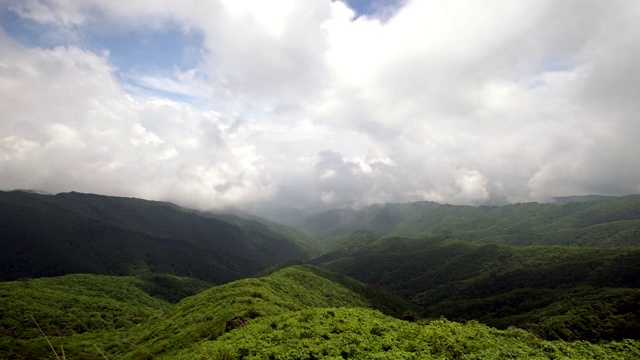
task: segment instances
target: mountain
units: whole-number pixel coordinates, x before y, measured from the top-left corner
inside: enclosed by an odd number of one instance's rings
[[[278,223],[294,226],[307,217],[312,214],[312,212],[298,208],[278,206],[274,206],[270,204],[264,204],[262,205],[254,206],[251,211],[254,214],[260,217],[265,218]]]
[[[213,218],[238,226],[246,231],[257,235],[264,234],[274,233],[292,241],[309,253],[313,255],[319,255],[321,251],[319,242],[305,230],[291,226],[285,225],[247,214],[240,215],[219,213],[203,212],[201,216]]]
[[[368,293],[370,286],[341,278],[352,286],[347,287],[330,279],[337,275],[309,266],[295,266],[278,271],[266,277],[245,279],[214,287],[173,304],[158,299],[143,290],[142,282],[135,278],[94,275],[71,275],[55,278],[0,283],[0,298],[3,314],[10,307],[10,315],[0,318],[0,357],[16,359],[29,358],[190,359],[196,358],[219,359],[382,359],[480,358],[487,359],[518,358],[594,358],[627,359],[640,357],[640,342],[632,340],[595,344],[579,342],[546,341],[525,330],[513,328],[500,331],[474,321],[463,324],[440,319],[426,322],[405,321],[389,316],[388,312],[397,313],[411,305],[380,290]]]
[[[514,326],[535,330],[537,335],[547,339],[582,340],[597,341],[603,339],[640,338],[640,318],[638,311],[640,299],[640,247],[511,246],[499,244],[484,244],[441,237],[420,238],[383,237],[374,233],[361,231],[346,238],[336,249],[312,260],[313,264],[367,283],[378,285],[423,307],[425,316],[433,318],[444,316],[449,319],[461,321],[473,319],[503,329]]]
[[[361,230],[371,231],[382,235],[412,237],[445,236],[477,242],[510,244],[519,246],[532,245],[611,246],[640,245],[640,194],[611,198],[601,198],[597,201],[569,202],[562,204],[550,204],[530,203],[499,206],[482,206],[478,207],[446,205],[430,202],[419,202],[400,204],[373,205],[359,210],[347,209],[337,209],[308,217],[299,225],[310,233],[320,239],[325,239],[324,243],[329,248],[339,237]]]
[[[299,236],[300,231],[282,226],[267,226],[262,223],[245,219],[226,221],[194,212],[169,203],[127,198],[75,193],[51,195],[15,191],[0,193],[0,244],[3,250],[0,256],[0,278],[6,280],[28,277],[54,276],[75,273],[130,275],[151,272],[189,276],[216,283],[223,283],[249,276],[281,262],[292,259],[307,258],[314,253],[314,243],[309,237]]]

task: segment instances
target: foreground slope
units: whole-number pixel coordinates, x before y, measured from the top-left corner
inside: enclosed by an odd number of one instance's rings
[[[202,291],[211,285],[198,280],[165,275],[155,275],[143,278],[106,276],[102,275],[74,274],[60,277],[18,281],[0,283],[0,359],[39,358],[53,355],[40,331],[45,333],[57,344],[57,337],[64,337],[68,353],[73,353],[73,345],[85,339],[91,339],[86,355],[93,356],[98,355],[93,346],[102,345],[107,348],[123,341],[115,334],[124,334],[131,328],[146,321],[151,317],[159,315],[171,308],[171,303],[185,297]]]
[[[165,321],[148,322],[138,344],[138,349],[133,355],[153,354],[155,356],[166,353],[171,354],[180,349],[194,347],[196,343],[214,340],[219,336],[237,327],[241,327],[257,318],[273,316],[309,308],[342,307],[363,307],[377,309],[392,315],[399,316],[406,311],[417,310],[414,305],[384,291],[352,280],[340,279],[348,284],[345,286],[329,278],[338,276],[307,265],[286,268],[266,277],[245,279],[214,287],[195,296],[182,300],[173,310],[166,314]]]
[[[302,243],[282,230],[273,231],[268,227],[245,220],[244,227],[189,211],[169,203],[77,193],[64,193],[56,195],[43,195],[19,191],[0,193],[0,244],[3,250],[0,254],[0,279],[9,280],[24,277],[56,276],[72,273],[85,273],[126,275],[150,272],[169,273],[222,283],[246,277],[285,260],[308,257],[312,252],[312,245]]]
[[[445,238],[414,238],[384,237],[368,232],[358,232],[347,238],[339,249],[316,258],[312,263],[367,283],[377,284],[424,307],[426,316],[435,317],[444,316],[453,320],[477,320],[495,327],[521,326],[535,330],[538,335],[550,339],[598,341],[604,339],[640,338],[640,247],[617,247],[609,248],[545,246],[518,247],[494,244],[481,244]]]
[[[430,202],[418,202],[403,204],[372,205],[359,210],[345,209],[337,209],[308,217],[300,225],[318,238],[328,238],[346,235],[359,230],[371,231],[383,235],[391,235],[411,237],[444,236],[479,242],[501,243],[520,246],[529,245],[613,246],[640,245],[640,195],[628,195],[630,196],[594,198],[594,201],[568,202],[560,204],[549,204],[531,203],[500,206],[482,206],[478,207],[446,205]]]
[[[101,358],[118,359],[433,359],[459,358],[470,359],[535,358],[544,359],[587,358],[627,359],[640,357],[640,344],[633,340],[595,344],[580,342],[545,341],[526,331],[513,328],[500,331],[472,321],[464,324],[440,320],[420,324],[396,319],[380,312],[398,313],[413,306],[381,290],[370,291],[371,287],[310,266],[293,266],[261,278],[246,279],[214,287],[173,304],[151,296],[143,279],[92,275],[69,275],[57,278],[0,284],[3,335],[0,345],[0,357],[16,359],[60,358],[75,359]],[[51,348],[35,324],[30,325],[31,315],[51,342]]]
[[[186,295],[190,291],[201,291],[205,285],[190,279],[169,276],[142,278],[95,275],[68,275],[60,277],[0,283],[0,358],[40,358],[54,355],[44,338],[43,332],[52,342],[57,354],[65,353],[68,358],[92,358],[106,356],[111,359],[137,359],[173,355],[182,350],[198,348],[202,344],[236,328],[240,328],[257,318],[273,316],[309,308],[340,307],[361,307],[372,308],[398,316],[407,310],[416,310],[415,306],[382,290],[309,266],[297,266],[281,270],[267,277],[246,279],[214,287],[172,305],[175,293]]]
[[[243,328],[234,330],[213,341],[203,343],[200,347],[187,349],[176,354],[175,359],[272,359],[277,360],[300,359],[495,359],[631,359],[640,357],[640,347],[637,341],[626,341],[598,344],[579,342],[545,341],[526,331],[512,328],[503,332],[473,321],[463,324],[440,320],[433,321],[427,324],[417,324],[392,318],[374,310],[359,308],[314,308],[257,319]]]

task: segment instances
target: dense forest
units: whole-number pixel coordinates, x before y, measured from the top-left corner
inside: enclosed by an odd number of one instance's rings
[[[547,339],[582,340],[596,341],[606,339],[640,338],[640,320],[638,311],[640,302],[640,246],[606,248],[554,246],[537,246],[517,247],[498,244],[488,244],[442,238],[418,239],[380,236],[367,232],[360,232],[347,237],[344,247],[313,259],[312,263],[366,282],[379,285],[423,307],[425,316],[436,318],[441,316],[461,321],[474,319],[499,328],[513,326],[524,327]]]
[[[583,201],[594,197],[559,198],[562,204],[540,203],[528,203],[499,206],[462,206],[446,205],[430,202],[418,202],[403,204],[389,204],[369,206],[359,210],[347,209],[337,209],[309,216],[299,224],[327,245],[333,245],[340,237],[356,231],[365,230],[388,236],[419,237],[446,236],[475,242],[498,243],[518,246],[535,245],[604,246],[640,245],[640,194],[620,197],[604,197],[599,201]]]
[[[377,205],[357,210],[343,209],[308,216],[296,228],[249,216],[198,212],[168,203],[77,193],[50,195],[15,190],[0,193],[0,225],[2,249],[0,261],[0,358],[133,359],[169,358],[236,359],[381,359],[640,358],[640,196],[559,198],[553,205],[536,203],[477,207],[445,205],[427,202]]]
[[[65,193],[51,196],[17,191],[13,192],[0,192],[0,230],[3,235],[0,240],[3,251],[0,255],[0,279],[10,280],[26,277],[57,276],[72,273],[88,273],[114,275],[132,275],[146,273],[166,273],[197,278],[216,283],[223,283],[243,278],[281,262],[294,258],[307,258],[314,252],[315,240],[294,229],[279,225],[247,220],[224,221],[211,214],[202,214],[167,203],[78,193]]]

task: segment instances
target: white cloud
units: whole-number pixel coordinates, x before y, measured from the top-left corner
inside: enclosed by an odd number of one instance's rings
[[[540,1],[532,2],[408,1],[388,18],[359,17],[342,2],[322,0],[296,1],[187,1],[147,0],[129,4],[99,1],[32,0],[23,2],[4,0],[13,13],[77,40],[48,50],[17,45],[4,33],[1,38],[0,73],[0,109],[5,116],[0,124],[0,166],[3,188],[32,187],[50,191],[79,190],[167,199],[198,207],[247,204],[256,200],[289,206],[358,206],[385,201],[437,200],[442,202],[467,203],[543,200],[551,196],[590,193],[625,194],[640,189],[638,150],[638,105],[640,46],[638,41],[640,6],[636,1]],[[92,52],[82,45],[93,34],[136,34],[171,29],[202,34],[201,63],[189,69],[172,68],[144,73],[115,68],[107,52]]]
[[[229,136],[232,121],[215,112],[203,111],[166,99],[137,100],[127,95],[116,81],[106,58],[75,47],[59,47],[52,50],[22,48],[3,35],[0,41],[6,50],[1,60],[4,66],[0,83],[3,95],[0,110],[6,115],[0,124],[0,168],[3,174],[2,188],[36,188],[54,192],[76,190],[165,199],[203,208],[249,202],[269,194],[260,171],[260,158],[254,149],[241,141],[237,146]]]

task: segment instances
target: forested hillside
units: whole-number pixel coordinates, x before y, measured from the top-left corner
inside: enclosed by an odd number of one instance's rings
[[[193,277],[217,283],[222,283],[246,277],[285,260],[309,257],[314,251],[314,244],[309,238],[299,237],[296,229],[287,234],[283,225],[276,229],[248,219],[236,224],[200,214],[169,203],[77,193],[64,193],[56,195],[43,195],[21,191],[0,192],[0,244],[3,250],[0,254],[0,278],[7,280],[25,277],[53,276],[75,273],[130,275],[148,273],[167,273]]]
[[[595,358],[626,359],[640,356],[640,343],[629,340],[596,344],[577,342],[545,341],[527,331],[511,328],[505,331],[499,331],[473,321],[463,324],[440,320],[417,323],[412,315],[400,320],[385,314],[398,314],[411,309],[412,305],[381,290],[308,266],[285,268],[267,277],[246,279],[215,287],[185,299],[174,305],[151,295],[146,291],[144,282],[133,278],[87,275],[69,275],[58,278],[0,283],[0,299],[2,307],[0,358],[51,358],[168,359],[354,359],[388,358],[395,359],[466,358],[473,359],[530,358]],[[345,286],[330,279],[336,277],[350,286]],[[10,314],[3,311],[8,308],[14,309]]]
[[[424,323],[414,323],[391,318],[371,309],[342,307],[334,309],[319,309],[315,308],[283,314],[275,317],[258,318],[241,330],[228,333],[213,342],[206,342],[199,348],[179,353],[177,359],[205,358],[220,359],[416,359],[615,359],[631,359],[640,357],[640,348],[636,341],[610,342],[595,344],[583,342],[544,341],[528,331],[512,328],[505,331],[500,331],[474,321],[463,324],[440,319]]]
[[[454,320],[476,320],[501,328],[516,326],[532,329],[543,338],[572,340],[581,339],[595,341],[602,339],[640,338],[640,306],[640,247],[596,247],[536,246],[518,247],[496,244],[482,244],[445,238],[416,238],[384,237],[368,232],[358,232],[344,239],[339,249],[314,259],[312,263],[368,283],[380,285],[424,307],[426,317],[444,316]]]
[[[4,282],[0,282],[0,359],[24,359],[55,358],[45,336],[55,343],[58,353],[62,352],[61,345],[70,358],[88,358],[98,354],[96,348],[108,353],[131,345],[120,344],[132,328],[166,312],[179,300],[210,288],[211,284],[194,279],[158,274],[141,277],[122,277],[82,274],[73,274],[60,277]]]
[[[412,237],[445,236],[478,242],[499,243],[522,246],[531,245],[610,246],[640,245],[640,195],[621,196],[597,201],[568,202],[561,204],[550,204],[530,203],[499,206],[481,206],[477,207],[446,205],[430,202],[417,202],[405,204],[389,204],[368,206],[360,210],[338,209],[311,216],[299,225],[317,237],[322,239],[346,235],[358,230],[367,230],[383,235],[392,235]],[[329,239],[326,244],[330,247],[334,239]]]

